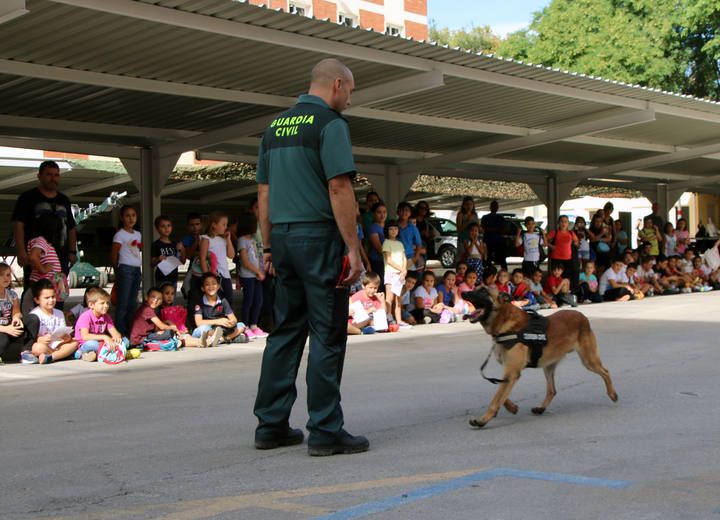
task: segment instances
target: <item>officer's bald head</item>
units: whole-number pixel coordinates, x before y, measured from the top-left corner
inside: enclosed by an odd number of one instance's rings
[[[352,78],[352,74],[349,68],[337,59],[331,58],[321,60],[315,65],[311,73],[311,88],[314,87],[326,88],[332,85],[336,79],[348,80]]]
[[[349,106],[350,102],[350,95],[355,88],[354,79],[352,73],[348,67],[338,60],[333,58],[330,58],[319,61],[312,70],[311,75],[311,81],[309,93],[317,96],[326,101],[331,108],[341,112]]]

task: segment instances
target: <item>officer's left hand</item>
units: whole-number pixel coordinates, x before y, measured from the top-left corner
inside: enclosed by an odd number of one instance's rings
[[[342,282],[343,285],[348,286],[352,284],[360,277],[363,267],[362,260],[360,255],[358,251],[349,251],[347,256],[349,261],[349,268],[347,276]]]

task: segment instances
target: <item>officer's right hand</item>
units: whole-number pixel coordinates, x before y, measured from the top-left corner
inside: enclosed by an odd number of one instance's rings
[[[346,277],[342,282],[343,285],[348,286],[352,284],[360,277],[363,267],[362,260],[360,255],[358,251],[348,251],[349,268],[348,273]]]
[[[263,259],[264,273],[271,275],[269,276],[274,276],[275,274],[274,267],[272,263],[272,253],[264,253],[263,255]]]

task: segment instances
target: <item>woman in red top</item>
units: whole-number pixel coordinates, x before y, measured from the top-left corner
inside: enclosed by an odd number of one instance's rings
[[[553,264],[563,264],[563,271],[569,279],[571,284],[571,290],[574,291],[578,285],[578,270],[577,253],[573,254],[573,245],[576,251],[579,244],[579,239],[575,233],[569,229],[569,218],[565,215],[561,215],[558,220],[557,226],[556,230],[552,231],[548,234],[549,258]]]

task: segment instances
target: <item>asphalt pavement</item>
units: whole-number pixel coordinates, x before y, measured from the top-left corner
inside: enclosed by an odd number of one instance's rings
[[[306,445],[257,452],[252,443],[255,420],[252,413],[263,343],[147,354],[118,368],[75,361],[43,366],[0,365],[0,516],[1,520],[40,519],[338,519],[651,519],[720,518],[720,451],[717,446],[720,350],[717,339],[720,292],[651,298],[645,301],[582,306],[598,336],[601,355],[620,395],[618,404],[608,400],[600,377],[585,370],[573,353],[557,369],[558,395],[544,416],[534,417],[529,410],[543,399],[545,387],[542,371],[527,369],[511,395],[521,409],[515,417],[504,410],[482,431],[469,427],[468,418],[483,413],[496,388],[480,378],[478,369],[491,344],[479,325],[465,323],[423,326],[399,333],[350,338],[342,388],[347,430],[369,436],[372,450],[361,455],[309,458]],[[306,423],[304,376],[298,378],[299,395],[291,421],[295,427]],[[499,375],[497,364],[488,370]]]

